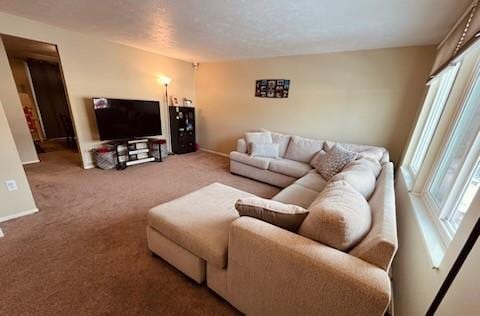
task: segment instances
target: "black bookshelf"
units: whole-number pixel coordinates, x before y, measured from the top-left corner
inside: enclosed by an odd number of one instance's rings
[[[195,117],[195,108],[191,107],[185,107],[181,106],[177,107],[171,106],[169,108],[171,140],[172,152],[176,154],[181,154],[188,153],[197,151],[196,150]]]

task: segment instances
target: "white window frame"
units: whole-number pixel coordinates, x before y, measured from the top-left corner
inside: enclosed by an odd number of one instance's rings
[[[452,120],[451,120],[447,135],[442,143],[438,161],[434,165],[429,172],[428,178],[420,194],[431,217],[445,245],[449,244],[456,232],[456,228],[448,221],[455,212],[459,203],[475,169],[480,153],[480,133],[477,134],[474,141],[468,150],[467,157],[455,180],[452,188],[443,207],[439,207],[431,194],[430,189],[439,171],[445,162],[443,158],[448,156],[448,151],[452,148],[451,140],[461,117],[470,99],[476,85],[480,84],[480,56],[473,71],[471,78],[466,86],[464,95]]]
[[[407,166],[411,175],[414,180],[417,176],[419,171],[423,164],[429,147],[432,141],[433,137],[445,108],[448,99],[451,93],[457,75],[462,62],[458,62],[448,67],[445,72],[438,77],[433,79],[430,85],[437,83],[439,85],[434,92],[433,100],[428,107],[425,121],[419,128],[421,132],[412,152],[412,156]]]

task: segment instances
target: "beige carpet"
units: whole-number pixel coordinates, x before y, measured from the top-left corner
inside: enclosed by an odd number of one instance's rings
[[[128,168],[123,171],[84,170],[79,167],[74,153],[64,151],[42,154],[41,163],[27,166],[26,170],[37,205],[41,209],[39,213],[0,224],[6,236],[0,240],[0,315],[183,315],[231,315],[239,312],[203,285],[199,286],[158,257],[153,257],[146,247],[145,227],[147,210],[153,206],[180,196],[214,182],[220,182],[265,197],[272,197],[279,189],[255,181],[232,175],[228,171],[228,159],[204,152],[171,157],[163,163],[153,163]]]

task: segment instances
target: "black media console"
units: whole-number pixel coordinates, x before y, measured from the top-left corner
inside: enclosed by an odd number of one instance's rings
[[[114,149],[116,153],[116,168],[120,170],[132,165],[135,165],[153,161],[160,162],[162,161],[161,149],[161,145],[165,140],[153,139],[135,139],[133,140],[112,141],[109,144],[114,146]]]

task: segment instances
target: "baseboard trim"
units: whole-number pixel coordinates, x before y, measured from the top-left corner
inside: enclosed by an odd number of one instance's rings
[[[95,168],[95,165],[93,164],[85,164],[87,165],[83,165],[83,169],[84,169],[86,170]]]
[[[225,157],[229,157],[229,155],[227,154],[216,151],[211,150],[203,148],[200,148],[200,151],[202,151],[218,155]]]
[[[33,214],[39,211],[38,207],[33,209],[21,212],[6,216],[2,217],[0,217],[0,222],[3,222],[21,217]]]
[[[37,159],[37,160],[28,161],[24,162],[22,162],[22,165],[26,165],[31,164],[38,163],[41,161]]]

